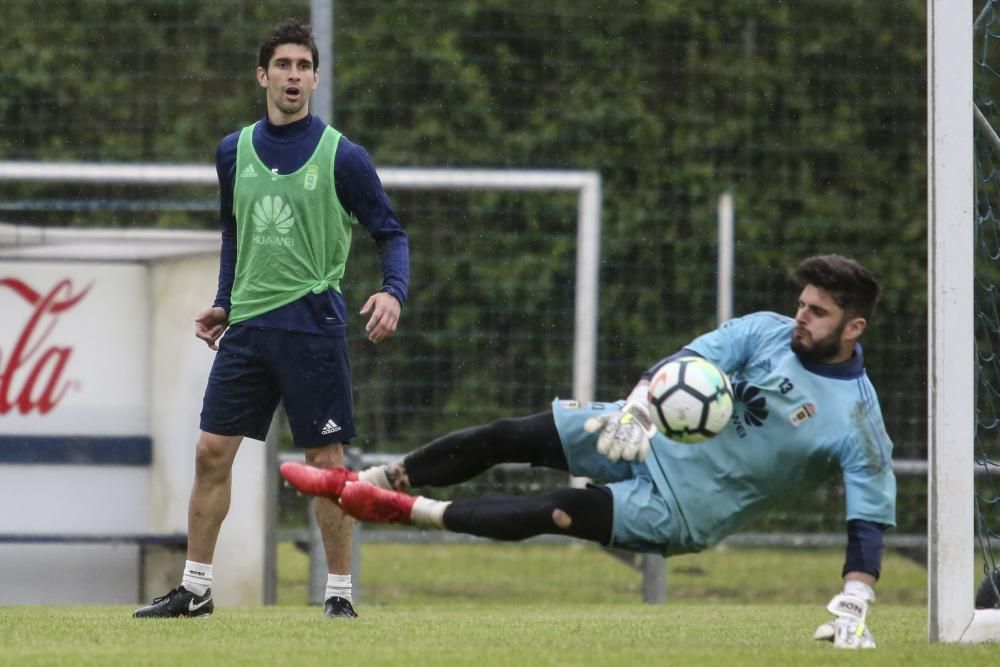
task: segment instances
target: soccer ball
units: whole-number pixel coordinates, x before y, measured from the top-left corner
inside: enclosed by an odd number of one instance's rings
[[[649,386],[649,401],[653,422],[664,435],[673,441],[690,444],[700,443],[718,434],[728,423],[733,411],[733,394],[729,379],[724,372],[707,360],[696,356],[685,356],[668,362],[655,372]]]

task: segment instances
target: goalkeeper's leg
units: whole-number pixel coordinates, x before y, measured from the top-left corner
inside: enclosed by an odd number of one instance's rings
[[[444,487],[460,483],[470,479],[499,463],[523,463],[568,471],[567,463],[551,411],[525,417],[501,419],[488,424],[459,430],[438,438],[406,455],[400,462],[384,466],[377,466],[361,472],[358,478],[386,489],[404,490],[409,487]]]
[[[529,497],[502,495],[494,495],[456,500],[450,503],[443,513],[444,527],[450,531],[471,534],[498,540],[516,541],[543,534],[562,534],[607,545],[611,537],[613,510],[613,501],[610,492],[601,487],[588,487],[583,489],[567,488]]]
[[[448,501],[439,501],[421,496],[411,496],[401,492],[383,489],[371,484],[354,482],[347,484],[340,498],[341,507],[352,516],[367,522],[413,524],[421,527],[442,529],[499,540],[516,541],[543,534],[562,534],[605,544],[610,543],[613,515],[613,498],[605,487],[569,488],[529,497],[494,495]]]

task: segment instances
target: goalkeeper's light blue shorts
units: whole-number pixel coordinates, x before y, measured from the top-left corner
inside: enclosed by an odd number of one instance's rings
[[[611,462],[595,448],[599,433],[586,433],[584,423],[588,418],[619,409],[623,403],[584,402],[555,399],[552,404],[552,413],[571,475],[590,478],[594,484],[603,485],[611,492],[613,499],[612,547],[633,551],[666,554],[676,529],[672,505],[655,486],[645,463],[621,461]]]

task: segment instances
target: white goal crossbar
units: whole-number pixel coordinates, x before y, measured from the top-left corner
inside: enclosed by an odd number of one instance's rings
[[[601,175],[596,171],[426,168],[378,168],[378,174],[386,188],[422,189],[536,191],[574,191],[578,192],[573,384],[574,397],[584,402],[595,398],[602,191]],[[150,185],[159,184],[212,186],[218,183],[214,166],[189,164],[59,162],[22,161],[0,161],[0,181]]]

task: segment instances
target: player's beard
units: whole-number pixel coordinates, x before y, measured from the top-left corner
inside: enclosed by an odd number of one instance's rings
[[[793,335],[791,345],[792,349],[802,361],[813,363],[826,363],[840,353],[841,345],[841,337],[847,323],[846,317],[836,329],[827,336],[810,344],[804,343]]]

